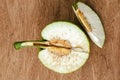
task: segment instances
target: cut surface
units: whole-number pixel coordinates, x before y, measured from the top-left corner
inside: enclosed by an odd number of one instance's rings
[[[104,44],[105,36],[103,26],[97,14],[87,5],[81,2],[79,2],[75,4],[75,7],[73,4],[73,9],[78,19],[83,25],[87,32],[93,42],[101,48],[102,48],[103,44]]]
[[[51,53],[54,52],[54,48],[53,51],[50,51],[49,48],[47,48],[39,52],[39,58],[44,65],[48,68],[56,72],[63,73],[69,73],[74,71],[78,69],[85,63],[89,56],[89,43],[87,38],[85,34],[75,25],[71,23],[66,22],[62,22],[63,21],[59,22],[55,22],[48,25],[44,28],[42,32],[42,36],[45,40],[52,41],[52,43],[58,42],[57,43],[57,44],[59,43],[63,44],[63,46],[71,47],[71,49],[70,51],[67,52],[67,55],[61,56]],[[83,51],[84,52],[80,51],[75,51],[78,49],[72,49],[72,48],[80,47]],[[61,55],[62,51],[64,52],[64,49],[62,49],[60,53],[58,49],[58,51]],[[52,40],[54,39],[59,39],[57,40]]]
[[[83,65],[84,65],[87,59],[88,59],[89,53],[79,52],[73,51],[72,49],[71,53],[68,54],[70,55],[60,57],[56,55],[53,54],[46,49],[47,50],[43,50],[39,52],[39,57],[42,63],[48,68],[56,72],[61,73],[69,73],[74,71],[78,69]]]
[[[53,39],[49,42],[50,45],[57,45],[52,47],[48,47],[48,51],[50,51],[51,53],[58,55],[58,56],[64,56],[64,55],[68,55],[71,52],[71,45],[70,44],[69,41],[66,40]],[[59,46],[59,47],[56,47],[56,46]],[[60,47],[60,46],[62,46]]]

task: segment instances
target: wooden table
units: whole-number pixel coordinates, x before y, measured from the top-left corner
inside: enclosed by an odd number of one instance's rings
[[[38,58],[38,50],[35,48],[26,48],[19,50],[18,51],[14,49],[13,44],[15,41],[24,40],[38,40],[41,38],[40,33],[44,26],[54,21],[59,20],[66,20],[74,23],[78,25],[80,25],[77,19],[76,18],[71,6],[74,3],[79,0],[0,0],[0,80],[120,80],[120,1],[118,0],[86,0],[86,3],[92,7],[99,15],[100,16],[103,23],[106,35],[105,45],[102,49],[98,48],[90,39],[91,47],[91,49],[90,56],[86,64],[80,69],[79,70],[69,74],[63,75],[65,74],[59,74],[51,71],[42,65]]]

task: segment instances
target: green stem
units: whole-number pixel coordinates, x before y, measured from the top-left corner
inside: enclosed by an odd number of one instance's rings
[[[14,43],[14,46],[16,50],[22,49],[20,48],[29,47],[29,46],[37,46],[37,47],[40,47],[41,46],[42,47],[42,46],[48,46],[49,45],[49,42],[40,42],[40,41],[20,41],[20,42],[16,42]],[[43,47],[43,48],[45,48]]]
[[[54,44],[49,42],[49,41],[42,42],[38,41],[21,41],[19,42],[15,42],[14,45],[15,49],[18,50],[25,47],[34,46],[43,48],[54,47],[62,48],[71,49],[70,47],[62,46],[58,44]]]
[[[82,52],[89,53],[85,51],[82,51],[84,50],[80,47],[72,47],[72,48],[59,45],[55,44],[52,44],[48,41],[41,42],[39,41],[18,41],[20,42],[15,42],[14,45],[15,49],[18,50],[25,47],[30,47],[31,46],[43,48],[54,47],[63,48],[67,49],[71,49],[77,52]]]

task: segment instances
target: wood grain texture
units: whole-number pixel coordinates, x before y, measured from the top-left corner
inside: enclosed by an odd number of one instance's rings
[[[106,40],[103,49],[98,48],[90,39],[91,47],[91,51],[90,56],[86,64],[80,69],[79,70],[69,74],[64,75],[53,72],[44,67],[38,58],[38,50],[34,48],[25,48],[18,51],[14,50],[13,44],[15,41],[24,40],[37,40],[41,38],[40,33],[44,26],[51,22],[58,20],[65,20],[70,21],[78,25],[80,25],[75,16],[75,15],[72,10],[71,5],[77,1],[79,0],[0,0],[0,80],[120,80],[120,0],[86,0],[86,3],[92,7],[99,15],[100,16],[104,26],[106,35]]]

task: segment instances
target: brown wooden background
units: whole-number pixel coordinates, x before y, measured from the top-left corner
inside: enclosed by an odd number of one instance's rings
[[[38,58],[38,52],[36,48],[25,48],[18,51],[14,49],[13,44],[15,41],[24,40],[36,40],[40,39],[40,33],[44,26],[51,22],[58,20],[65,20],[73,22],[78,25],[80,25],[75,16],[71,7],[72,4],[80,0],[0,0],[0,80],[120,80],[120,0],[86,0],[86,3],[90,5],[99,15],[104,25],[106,36],[106,40],[103,49],[98,48],[97,46],[90,41],[91,45],[91,50],[90,57],[86,64],[82,68],[75,72],[68,74],[65,75],[56,73],[49,70],[42,65]]]

